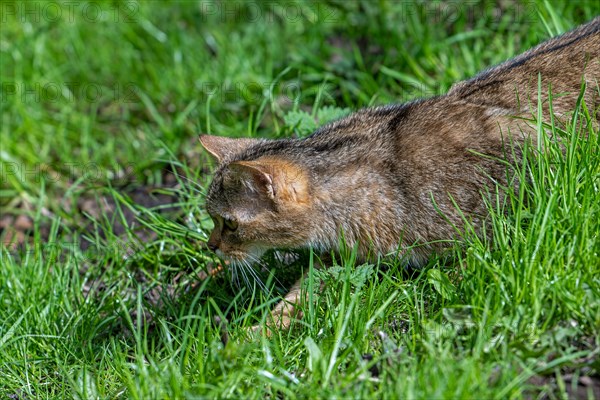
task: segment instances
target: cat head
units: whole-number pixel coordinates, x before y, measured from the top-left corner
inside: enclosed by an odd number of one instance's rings
[[[266,155],[246,160],[242,156],[251,147],[263,145],[269,141],[257,139],[236,139],[207,135],[201,135],[200,141],[204,148],[217,160],[219,164],[208,190],[206,201],[206,208],[214,223],[214,228],[208,242],[208,247],[221,257],[235,261],[256,261],[267,250],[273,248],[296,248],[305,246],[310,238],[310,231],[313,224],[310,211],[312,205],[309,175],[305,169],[297,163],[278,155]]]

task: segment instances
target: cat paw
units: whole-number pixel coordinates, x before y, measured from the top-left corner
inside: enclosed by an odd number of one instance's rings
[[[250,327],[248,331],[252,336],[263,335],[268,338],[270,338],[279,331],[285,331],[289,330],[292,324],[294,318],[287,315],[277,315],[269,318],[265,324],[257,324]]]

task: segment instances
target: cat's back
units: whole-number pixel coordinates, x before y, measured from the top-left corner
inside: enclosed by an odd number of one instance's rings
[[[324,167],[333,169],[342,166],[359,162],[367,162],[367,158],[373,162],[381,160],[392,144],[398,126],[410,120],[410,116],[416,103],[409,103],[367,108],[358,111],[338,120],[323,126],[306,138],[288,140],[281,144],[278,149],[273,149],[273,153],[284,155],[312,167]],[[267,147],[262,147],[259,151],[260,153],[271,152]]]
[[[560,36],[548,40],[516,57],[484,71],[472,78],[455,84],[447,94],[451,97],[476,104],[495,107],[497,112],[513,113],[528,110],[528,103],[535,103],[538,92],[538,76],[541,76],[541,86],[544,102],[550,89],[556,95],[557,99],[554,105],[555,112],[563,112],[573,108],[583,79],[590,89],[585,99],[593,106],[598,100],[597,89],[595,95],[593,90],[600,77],[600,16],[589,22]]]
[[[406,176],[406,180],[426,182],[436,175],[438,180],[458,178],[468,181],[478,179],[473,171],[483,162],[476,152],[500,158],[504,151],[505,133],[512,127],[513,131],[526,130],[526,126],[516,126],[514,116],[533,110],[521,106],[536,102],[538,72],[542,75],[544,90],[551,86],[555,91],[570,92],[554,100],[554,112],[573,111],[583,75],[591,88],[600,77],[600,16],[587,24],[542,44],[471,79],[457,84],[446,95],[400,104],[364,109],[322,127],[307,138],[260,142],[238,158],[248,160],[271,155],[281,155],[315,172],[315,176],[352,171],[362,168],[366,171],[377,170],[390,177]],[[598,91],[588,90],[588,105],[594,107],[597,101]],[[411,177],[405,171],[411,171]]]

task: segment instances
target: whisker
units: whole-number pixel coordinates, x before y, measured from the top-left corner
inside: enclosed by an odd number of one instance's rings
[[[256,271],[254,267],[255,264],[259,265],[263,268],[263,265],[261,261],[255,256],[253,254],[249,254],[247,258],[252,262],[252,264],[247,260],[245,260],[246,262],[247,267],[252,271],[254,277],[255,276],[260,282],[260,280]]]
[[[249,258],[251,258],[255,263],[268,270],[268,266],[260,259],[256,256],[252,254],[249,254]],[[277,278],[275,274],[273,274],[273,278],[278,285],[280,286],[284,286],[281,281]],[[282,262],[282,259],[278,260],[278,261]]]
[[[231,280],[238,288],[242,288],[241,287],[239,280],[238,271],[238,267],[237,262],[234,261],[230,263]]]
[[[250,282],[247,275],[244,267],[243,264],[240,264],[240,270],[246,286],[249,288],[251,288]]]
[[[251,277],[253,278],[253,288],[254,290],[257,284],[261,288],[264,286],[254,270],[248,261],[246,261],[245,264],[246,269]]]
[[[248,270],[252,276],[253,276],[255,281],[264,292],[267,292],[267,289],[265,284],[264,284],[259,276],[255,270],[250,263],[246,262],[246,263]]]

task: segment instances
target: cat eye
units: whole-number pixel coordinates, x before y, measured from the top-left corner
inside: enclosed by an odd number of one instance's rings
[[[225,218],[223,219],[224,227],[231,231],[235,231],[237,229],[238,225],[238,223],[234,220]]]

